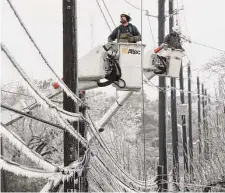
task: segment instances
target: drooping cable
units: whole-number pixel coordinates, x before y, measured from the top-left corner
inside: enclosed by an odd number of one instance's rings
[[[115,165],[120,170],[123,175],[127,177],[127,178],[135,183],[139,186],[143,188],[145,186],[145,182],[143,181],[138,180],[136,179],[125,171],[122,167],[116,160],[112,155],[109,149],[102,138],[100,134],[99,134],[95,125],[88,112],[87,114],[90,120],[90,122],[93,127],[93,129],[91,126],[90,128],[95,137],[98,141],[101,146],[106,154],[108,155],[111,160]],[[152,182],[152,180],[149,180],[147,183],[148,187]],[[95,131],[93,130],[94,127]]]
[[[1,42],[1,50],[4,52],[11,63],[15,68],[17,71],[29,86],[31,89],[33,93],[33,94],[38,101],[42,100],[43,104],[48,106],[53,109],[54,109],[68,117],[70,120],[70,118],[78,121],[79,117],[83,119],[83,118],[84,117],[77,113],[72,113],[64,110],[54,104],[46,97],[41,93],[40,92],[36,85],[31,80],[21,67],[15,60],[5,45]]]
[[[64,90],[66,94],[74,100],[74,102],[80,102],[82,105],[83,103],[79,98],[79,97],[75,95],[61,79],[57,74],[50,64],[44,56],[40,49],[37,45],[33,38],[29,32],[25,25],[22,21],[19,15],[11,2],[11,0],[7,0],[7,1],[14,13],[20,24],[25,31],[27,35],[33,44],[34,46],[37,50],[43,60],[48,67],[56,77],[58,80],[62,89]],[[86,105],[85,103],[84,105]]]
[[[14,133],[9,130],[1,123],[0,128],[0,134],[5,135],[3,136],[9,140],[11,144],[13,144],[16,148],[21,149],[22,152],[29,158],[34,162],[39,164],[39,166],[47,171],[52,172],[56,171],[57,166],[43,159],[43,157],[36,152],[35,152],[28,147],[25,143],[25,142],[21,140],[19,136],[18,136]]]
[[[6,170],[13,173],[17,175],[20,175],[25,176],[30,178],[34,177],[35,178],[48,178],[55,174],[55,172],[49,172],[37,169],[29,168],[16,163],[12,161],[10,161],[6,159],[2,156],[0,156],[0,169]]]

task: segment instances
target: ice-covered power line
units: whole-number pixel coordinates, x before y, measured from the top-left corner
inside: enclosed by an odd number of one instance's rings
[[[46,97],[41,93],[37,87],[32,81],[25,73],[18,63],[15,60],[7,49],[5,45],[2,42],[1,45],[1,49],[6,55],[12,64],[16,69],[25,81],[27,84],[29,89],[32,93],[32,94],[36,99],[37,101],[41,101],[40,103],[44,106],[46,106],[51,109],[53,109],[62,113],[69,119],[74,121],[78,121],[80,117],[84,119],[82,115],[77,113],[72,113],[64,110],[57,106],[53,103]]]
[[[122,191],[118,189],[114,182],[113,183],[111,179],[112,175],[108,174],[110,175],[105,174],[107,173],[105,172],[104,171],[105,175],[103,175],[103,172],[99,170],[99,168],[95,166],[97,165],[92,164],[92,168],[96,171],[107,186],[111,189],[112,189],[112,191],[116,192],[120,192]]]
[[[1,43],[1,47],[2,51],[6,54],[8,58],[19,73],[25,81],[25,82],[28,86],[28,88],[33,96],[35,97],[37,101],[43,108],[43,110],[47,111],[49,114],[49,112],[53,115],[58,118],[58,120],[62,126],[66,128],[68,132],[69,132],[85,146],[87,146],[87,142],[76,129],[75,131],[74,128],[65,120],[78,121],[81,119],[83,121],[85,121],[83,115],[66,111],[57,106],[53,103],[45,96],[42,94],[36,86],[24,72],[22,68],[18,65],[7,49],[3,43]]]
[[[28,95],[21,93],[9,91],[2,89],[1,88],[1,92],[7,93],[11,94],[24,96],[31,97],[33,96],[29,95]]]
[[[199,94],[196,92],[184,90],[179,89],[175,87],[171,87],[169,86],[164,88],[167,90],[164,90],[166,93],[166,91],[170,91],[172,89],[177,89],[175,90],[187,93],[190,93],[196,95],[198,95],[202,97],[209,98],[213,99],[217,101],[218,99],[215,97],[210,96],[201,94]],[[144,83],[151,87],[156,87],[158,89],[162,89],[162,90],[164,89],[163,88],[153,84],[153,83],[149,81]]]
[[[79,97],[75,95],[61,79],[57,74],[50,64],[44,56],[40,49],[37,45],[23,22],[20,17],[13,5],[11,1],[9,0],[7,0],[11,8],[19,22],[22,27],[25,31],[27,35],[31,41],[45,63],[51,71],[56,77],[58,80],[60,86],[64,91],[67,95],[68,96],[73,100],[75,101],[73,102],[78,102],[84,105],[86,105]]]
[[[2,169],[13,173],[17,175],[20,175],[25,176],[31,178],[48,178],[55,174],[55,172],[48,172],[41,170],[29,168],[26,167],[16,163],[12,161],[7,160],[1,156],[0,159],[0,169]]]
[[[10,111],[17,113],[26,117],[29,117],[30,118],[38,121],[49,125],[55,127],[59,129],[65,130],[65,128],[61,127],[61,126],[50,122],[40,118],[33,116],[28,113],[23,112],[19,110],[15,109],[3,104],[1,104],[1,107]]]
[[[60,169],[60,172],[56,173],[48,179],[48,181],[41,191],[42,192],[56,192],[52,190],[57,190],[60,192],[58,189],[61,187],[58,187],[66,181],[70,180],[71,178],[74,180],[74,184],[78,184],[78,179],[82,174],[85,169],[86,172],[89,168],[90,169],[89,165],[91,154],[90,148],[87,148],[84,155],[82,159],[79,159],[71,163],[70,165]]]
[[[113,164],[117,167],[123,176],[127,178],[138,186],[142,188],[144,188],[145,184],[145,182],[140,180],[135,179],[135,178],[125,171],[121,165],[117,162],[111,153],[109,149],[105,143],[101,136],[98,132],[98,130],[95,125],[88,112],[87,113],[87,114],[90,120],[91,125],[90,126],[90,130],[101,146],[106,154],[107,155],[108,155]],[[147,186],[149,186],[152,182],[152,180],[148,180],[147,182]]]
[[[42,168],[48,171],[52,172],[56,171],[57,167],[45,160],[44,160],[42,156],[32,150],[28,147],[27,146],[16,134],[10,131],[1,123],[0,130],[0,134],[1,134],[11,142],[16,148],[20,149],[23,153],[24,154],[29,158],[36,163]]]
[[[97,156],[96,155],[94,160],[96,160],[99,165],[104,168],[109,172],[110,172],[110,174],[114,176],[118,181],[119,182],[123,184],[126,189],[128,189],[128,191],[138,191],[132,188],[128,186],[130,185],[128,185],[124,182],[116,175],[111,171],[101,159]]]

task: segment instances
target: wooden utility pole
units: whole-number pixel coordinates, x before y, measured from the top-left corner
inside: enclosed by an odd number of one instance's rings
[[[187,142],[186,125],[186,115],[181,115],[182,127],[183,146],[183,150],[184,164],[184,179],[186,183],[187,181],[188,165],[188,157],[187,146]],[[180,88],[181,92],[180,93],[181,104],[185,104],[184,87],[183,78],[184,80],[183,73],[183,67],[181,64],[180,75]]]
[[[208,160],[209,160],[209,134],[208,123],[207,119],[208,115],[208,100],[207,95],[207,91],[205,88],[204,93],[204,100],[205,104],[204,102],[205,116],[205,132],[204,130],[205,134],[205,151],[204,149],[205,153],[205,159]]]
[[[158,179],[158,185],[159,191],[167,191],[168,186],[167,183],[167,159],[166,138],[166,81],[165,77],[159,77],[159,88],[160,86],[159,95],[159,145],[159,158]],[[159,46],[163,42],[165,34],[165,0],[158,0],[158,42]]]
[[[174,182],[179,183],[180,179],[179,174],[179,163],[178,144],[178,137],[177,118],[177,111],[176,92],[176,80],[175,78],[171,78],[170,80],[171,88],[171,114],[172,132],[172,138],[173,156],[173,178]],[[169,18],[169,33],[171,33],[174,25],[173,12],[174,11],[173,4],[174,3],[173,0],[170,0],[169,3],[169,15],[171,15]]]
[[[198,101],[198,135],[199,139],[198,146],[199,162],[200,164],[202,160],[201,161],[202,157],[202,139],[201,124],[201,105],[200,90],[200,81],[198,76],[197,79],[197,85]]]
[[[204,148],[203,151],[204,156],[202,157],[206,158],[206,118],[205,103],[205,95],[204,84],[202,84],[202,93],[201,91],[202,97],[202,112],[203,126],[203,130],[202,128],[203,134],[203,145],[204,143],[203,148]]]
[[[209,128],[209,122],[208,124],[208,130],[209,138],[208,136],[209,142],[209,159],[213,158],[212,157],[212,130],[211,127],[212,129],[212,125],[211,123]],[[208,97],[208,104],[207,113],[210,118],[211,116],[212,111],[211,106],[211,99],[210,95],[206,96]]]
[[[76,0],[62,0],[63,10],[63,75],[65,84],[78,96],[78,77],[77,73],[78,69],[77,68],[78,64],[77,53],[77,10],[76,12],[77,7]],[[79,151],[77,147],[78,142],[69,132],[65,131],[64,134],[64,166],[67,166],[79,158]],[[78,107],[71,98],[67,96],[65,92],[63,94],[63,108],[68,111],[76,113],[78,112]],[[76,187],[75,186],[74,179],[70,178],[72,179],[68,181],[66,180],[64,184],[64,192],[71,192],[71,191],[75,192]],[[73,125],[75,130],[79,130],[79,125],[77,121]]]
[[[87,171],[85,170],[83,170],[83,173],[81,177],[79,178],[78,183],[79,184],[78,188],[79,192],[88,192],[88,182],[86,177]],[[79,133],[80,133],[82,137],[86,138],[86,126],[85,122],[80,122],[79,125]],[[77,142],[77,150],[79,153],[79,157],[84,155],[85,153],[86,148],[83,147],[82,144]],[[80,106],[79,108],[79,112],[81,112],[86,119],[86,106]],[[79,97],[84,103],[85,101],[85,91],[80,91],[79,93]]]
[[[188,120],[189,136],[189,154],[190,162],[189,167],[190,179],[190,183],[192,183],[194,175],[193,170],[193,146],[192,129],[192,99],[191,90],[192,92],[191,85],[191,67],[189,62],[188,67],[188,108],[189,114],[188,112],[189,117]]]
[[[3,169],[0,169],[1,177],[1,185],[0,183],[1,187],[1,192],[6,192],[5,184],[6,186],[5,182],[5,178],[4,171]],[[3,156],[4,156],[3,153],[3,138],[1,133],[0,136],[0,155]]]

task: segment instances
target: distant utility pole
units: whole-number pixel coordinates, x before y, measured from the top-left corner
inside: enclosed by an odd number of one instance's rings
[[[91,49],[95,48],[94,47],[94,16],[92,16],[91,19],[91,26],[90,24],[91,30]]]
[[[204,138],[205,142],[204,149],[205,159],[208,160],[209,160],[209,133],[208,129],[207,114],[207,110],[208,106],[207,108],[208,103],[207,94],[207,90],[205,90],[207,89],[203,90],[203,99],[204,105],[203,109],[204,113],[203,116],[204,114],[203,118],[204,130],[204,136],[205,136]]]
[[[204,88],[204,84],[200,85],[202,86],[202,90],[201,95],[202,93],[202,112],[203,126],[203,130],[202,128],[203,134],[203,145],[204,143],[203,148],[204,148],[203,150],[203,154],[204,154],[203,158],[206,158],[206,147],[205,149],[206,145],[206,119],[205,104],[205,98],[204,94],[205,96]]]
[[[198,145],[199,163],[203,162],[202,161],[201,158],[202,160],[202,139],[201,124],[201,105],[200,90],[200,81],[198,76],[197,79],[197,85],[198,101],[198,134],[199,140]]]
[[[160,86],[159,95],[159,157],[158,178],[158,187],[160,192],[163,191],[167,191],[168,187],[167,182],[167,159],[166,138],[166,81],[165,77],[159,77],[159,88]],[[159,46],[163,42],[165,34],[165,0],[158,0],[158,42]]]
[[[208,133],[209,137],[208,135],[209,145],[209,157],[210,155],[209,159],[213,158],[212,157],[212,125],[211,123],[209,128],[209,121],[208,123]],[[211,99],[210,95],[207,95],[208,99],[208,105],[207,112],[208,116],[211,116],[212,111],[210,110],[212,110],[211,107]]]
[[[174,182],[179,183],[180,179],[179,174],[179,162],[178,143],[178,137],[177,118],[177,111],[176,92],[176,80],[175,78],[171,78],[170,80],[171,88],[171,114],[172,132],[172,137],[173,155],[173,178]],[[169,33],[171,33],[174,25],[174,21],[173,16],[172,16],[170,17],[169,18]],[[173,14],[174,10],[173,5],[173,0],[170,0],[169,3],[169,15],[174,15]]]
[[[189,114],[188,112],[189,117],[188,120],[189,136],[189,150],[190,162],[189,166],[190,170],[189,168],[190,176],[190,183],[192,183],[194,175],[193,170],[193,146],[192,129],[192,99],[191,90],[192,92],[191,85],[191,66],[189,65],[191,65],[189,62],[188,67],[188,108]]]
[[[186,115],[181,115],[182,124],[182,128],[183,144],[183,149],[184,165],[184,179],[186,183],[187,181],[188,165],[188,157],[187,146],[187,142],[186,125]],[[180,94],[181,104],[185,104],[184,87],[183,78],[184,80],[183,73],[183,67],[181,64],[180,75],[180,90],[181,90]]]
[[[62,0],[63,10],[63,75],[65,84],[78,96],[78,78],[77,71],[78,73],[77,65],[78,67],[77,54],[77,10],[76,12],[77,7],[76,0]],[[70,164],[74,161],[78,159],[79,155],[77,147],[78,142],[74,138],[71,134],[66,131],[64,133],[64,166],[68,166]],[[63,107],[66,111],[77,113],[78,111],[78,107],[72,99],[66,95],[65,91],[63,94]],[[65,180],[64,187],[64,192],[73,192],[77,191],[75,185],[74,180],[72,177],[69,181]],[[79,126],[78,122],[73,124],[75,130],[79,130]]]

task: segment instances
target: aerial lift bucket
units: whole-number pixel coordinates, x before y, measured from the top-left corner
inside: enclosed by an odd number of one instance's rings
[[[138,90],[141,88],[142,82],[142,66],[141,61],[142,63],[141,57],[143,57],[144,50],[145,46],[144,44],[132,43],[118,43],[119,57],[119,63],[121,70],[122,74],[121,79],[124,80],[125,84],[126,84],[124,88],[123,88],[117,84],[112,84],[117,90],[121,90],[125,91],[125,90],[129,91],[134,90]]]

